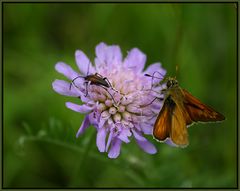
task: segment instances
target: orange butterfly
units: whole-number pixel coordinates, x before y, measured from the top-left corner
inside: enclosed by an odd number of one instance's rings
[[[210,122],[221,121],[225,119],[223,115],[216,111],[212,108],[204,104],[184,89],[183,89],[178,85],[178,81],[174,78],[166,78],[167,82],[166,84],[167,88],[162,90],[162,94],[164,94],[164,101],[163,106],[158,116],[154,126],[153,133],[154,138],[160,141],[164,141],[168,138],[170,138],[174,144],[183,147],[187,146],[189,142],[188,137],[187,126],[195,122]],[[147,77],[151,75],[146,74]]]

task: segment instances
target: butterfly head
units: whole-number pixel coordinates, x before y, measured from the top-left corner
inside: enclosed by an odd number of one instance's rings
[[[170,77],[166,79],[167,83],[166,81],[167,88],[170,88],[178,86],[178,80],[177,82],[176,78],[174,78]]]

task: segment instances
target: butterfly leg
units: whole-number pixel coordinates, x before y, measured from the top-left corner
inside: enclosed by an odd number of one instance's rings
[[[163,101],[165,99],[163,98],[155,97],[151,102],[145,105],[141,105],[140,107],[146,107],[150,105],[156,100],[158,99],[159,101]]]
[[[161,72],[155,71],[152,76],[151,86],[151,90],[153,86],[153,81],[154,77],[161,80],[163,80],[164,76],[160,73]],[[162,78],[156,77],[155,76],[155,74],[159,74]]]

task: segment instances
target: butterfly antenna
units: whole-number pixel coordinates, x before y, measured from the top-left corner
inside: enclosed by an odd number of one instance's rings
[[[177,75],[178,77],[179,65],[179,64],[176,64],[176,69],[175,67],[176,73],[175,80]]]
[[[164,76],[160,73],[156,71],[152,74],[154,75],[147,74],[144,74],[144,76],[155,78],[160,79],[160,80],[164,79]],[[155,74],[156,73],[160,74],[163,78],[156,77]]]
[[[162,78],[157,78],[159,79],[163,79],[164,77],[160,72],[156,71],[153,73],[153,77],[155,77],[155,74],[159,74]]]
[[[145,74],[145,76],[150,77],[152,77],[151,84],[151,89],[152,91],[153,83],[153,79],[156,78],[162,80],[164,79],[164,77],[160,72],[156,71],[155,72],[154,71],[152,75],[148,74]],[[158,74],[162,77],[160,78],[161,77],[156,77],[155,74]]]

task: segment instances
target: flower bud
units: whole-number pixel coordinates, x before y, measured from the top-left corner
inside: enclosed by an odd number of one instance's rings
[[[113,115],[117,112],[117,111],[115,107],[111,107],[109,110],[109,113]]]

